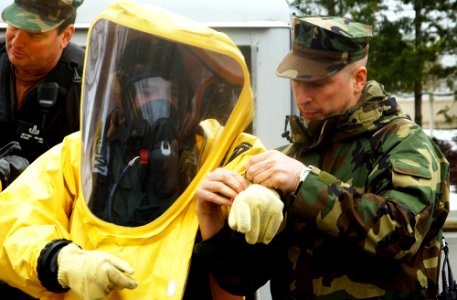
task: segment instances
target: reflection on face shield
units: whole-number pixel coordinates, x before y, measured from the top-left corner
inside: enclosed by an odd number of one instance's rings
[[[182,58],[175,43],[160,39],[128,29],[122,35],[125,39],[114,47],[109,60],[110,75],[107,86],[113,86],[110,97],[100,97],[111,101],[105,121],[105,126],[98,150],[97,169],[101,171],[94,174],[95,182],[89,206],[92,212],[99,218],[115,224],[126,226],[140,226],[148,223],[160,216],[174,203],[188,183],[180,180],[180,158],[185,142],[178,136],[179,120],[177,110],[185,97],[179,93],[185,90]],[[104,87],[103,83],[94,87]]]
[[[147,122],[151,126],[158,120],[164,118],[170,118],[171,94],[171,82],[167,81],[160,77],[151,77],[142,79],[131,84],[129,88],[131,93],[133,96],[134,105],[130,106],[135,108],[137,112],[138,118],[141,118]]]
[[[116,39],[112,47],[106,47],[106,53],[96,59],[104,59],[101,67],[97,69],[102,80],[92,85],[90,91],[95,103],[102,108],[93,120],[95,126],[86,128],[100,128],[98,132],[91,132],[86,136],[93,139],[93,160],[90,161],[93,181],[88,202],[89,209],[99,218],[114,224],[125,226],[139,226],[149,223],[163,214],[178,198],[193,179],[199,167],[203,144],[195,144],[201,140],[199,123],[204,119],[214,118],[223,123],[227,120],[240,90],[236,76],[232,78],[233,71],[224,72],[232,65],[223,59],[225,56],[129,29],[115,31]],[[233,87],[238,88],[235,93]]]
[[[132,149],[149,148],[159,141],[165,139],[171,134],[163,129],[167,127],[178,129],[179,123],[176,112],[179,107],[178,100],[173,99],[173,89],[179,89],[176,78],[183,76],[181,72],[182,66],[179,53],[176,49],[176,44],[164,40],[147,38],[137,38],[130,41],[126,46],[124,51],[117,64],[117,79],[120,85],[121,110],[123,119],[123,127],[119,136],[122,142],[130,145]]]

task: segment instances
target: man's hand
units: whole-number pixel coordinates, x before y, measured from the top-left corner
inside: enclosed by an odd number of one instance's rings
[[[123,288],[133,289],[137,287],[137,282],[129,276],[135,271],[126,261],[107,253],[99,251],[87,251],[83,250],[74,244],[69,244],[61,249],[58,255],[58,282],[64,287],[68,287],[79,296],[82,300],[93,300],[104,299],[111,291],[125,289]]]
[[[276,150],[268,150],[262,153],[251,157],[246,166],[246,177],[249,181],[278,190],[281,190],[285,195],[294,192],[297,186],[302,170],[306,167],[303,163]]]
[[[283,209],[284,205],[276,191],[258,184],[251,184],[249,187],[237,195],[233,202],[230,212],[228,222],[230,227],[234,230],[245,234],[245,238],[248,243],[253,244],[261,242],[268,245],[276,234],[280,226],[283,219]]]
[[[226,221],[223,208],[231,206],[234,198],[249,185],[248,181],[241,175],[233,171],[220,168],[212,172],[208,173],[206,177],[199,186],[196,193],[196,210],[199,221],[200,230],[203,240],[205,240],[209,238],[219,231],[224,225]]]

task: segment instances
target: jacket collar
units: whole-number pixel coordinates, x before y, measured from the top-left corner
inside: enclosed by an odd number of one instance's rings
[[[313,148],[318,146],[328,144],[325,141],[339,142],[354,139],[360,136],[377,130],[393,120],[399,118],[410,118],[402,112],[395,98],[388,95],[384,90],[383,86],[375,81],[368,81],[364,89],[360,101],[356,106],[339,114],[331,116],[326,119],[313,121],[306,123],[300,116],[287,116],[286,123],[289,122],[291,127],[291,134],[290,141],[293,143],[303,144],[308,148]],[[288,135],[287,130],[285,135]]]

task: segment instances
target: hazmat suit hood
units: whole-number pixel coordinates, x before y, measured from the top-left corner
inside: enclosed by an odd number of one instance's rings
[[[88,32],[82,90],[81,130],[70,135],[35,161],[1,194],[0,208],[8,213],[0,214],[0,244],[0,279],[40,299],[80,299],[74,291],[56,294],[42,286],[37,269],[44,269],[47,261],[40,254],[56,241],[69,240],[86,250],[104,251],[128,262],[134,270],[132,277],[139,283],[137,288],[112,291],[106,299],[184,299],[185,292],[192,289],[191,261],[198,230],[195,202],[196,189],[208,172],[220,167],[241,173],[250,157],[265,151],[262,144],[255,136],[242,132],[252,120],[252,94],[246,64],[238,48],[226,35],[158,7],[123,0],[113,3],[93,20]]]
[[[158,7],[150,6],[138,7],[129,1],[121,1],[113,4],[95,19],[88,32],[85,70],[83,81],[82,118],[82,156],[81,175],[83,195],[90,210],[99,218],[111,223],[127,226],[141,226],[158,218],[174,204],[199,177],[198,172],[202,174],[221,163],[224,154],[237,134],[244,130],[252,118],[252,94],[250,88],[249,75],[243,58],[237,47],[222,33],[216,32]],[[202,160],[202,148],[200,139],[203,123],[209,120],[224,127],[212,151]]]

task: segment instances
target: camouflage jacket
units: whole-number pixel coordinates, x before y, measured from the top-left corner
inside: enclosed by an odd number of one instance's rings
[[[235,293],[247,294],[270,279],[272,299],[434,299],[438,288],[440,256],[441,229],[449,211],[449,166],[445,157],[419,126],[402,113],[395,99],[386,95],[381,85],[372,81],[366,85],[359,105],[351,110],[319,122],[312,122],[307,125],[298,117],[289,117],[292,131],[291,144],[283,148],[283,152],[313,168],[301,186],[296,197],[289,196],[284,198],[286,210],[285,227],[268,246],[246,244],[242,237],[226,228],[213,238],[199,245],[196,249],[207,260],[209,267],[223,287]]]

